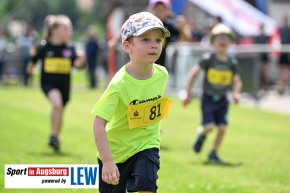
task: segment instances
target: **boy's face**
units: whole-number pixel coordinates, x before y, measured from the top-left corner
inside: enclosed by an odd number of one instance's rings
[[[72,33],[72,28],[70,24],[61,24],[57,29],[57,33],[59,38],[64,42],[68,42],[70,40]]]
[[[219,52],[223,52],[223,53],[227,52],[227,50],[231,43],[231,40],[229,36],[225,34],[219,34],[221,35],[217,35],[213,41],[212,44],[215,50],[215,51]]]
[[[131,60],[137,63],[142,64],[151,64],[155,62],[160,56],[162,49],[162,43],[163,35],[161,30],[159,29],[153,29],[155,30],[151,30],[140,36],[135,37],[131,37],[130,41],[125,41],[123,45],[124,49],[127,53],[129,53]]]

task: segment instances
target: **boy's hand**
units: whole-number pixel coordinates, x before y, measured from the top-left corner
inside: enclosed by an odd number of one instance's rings
[[[236,93],[233,95],[233,100],[235,104],[239,104],[240,100],[240,94]]]
[[[84,66],[85,62],[86,55],[85,54],[83,51],[78,51],[77,55],[77,59],[75,63],[75,67],[79,69],[80,69]]]
[[[32,75],[33,75],[33,68],[32,64],[28,64],[27,68],[26,69],[26,73]]]
[[[116,165],[113,161],[107,161],[109,162],[105,162],[103,163],[102,174],[102,180],[107,183],[109,184],[116,185],[119,183],[119,178],[120,176],[118,168]]]
[[[186,107],[191,101],[191,96],[187,93],[185,98],[183,100],[183,106]]]

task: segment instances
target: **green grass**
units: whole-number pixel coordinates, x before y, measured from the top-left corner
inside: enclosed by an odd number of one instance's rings
[[[230,125],[227,134],[220,151],[222,157],[232,163],[232,166],[221,166],[204,164],[214,136],[213,132],[209,137],[201,154],[196,156],[191,150],[191,144],[200,121],[199,106],[198,100],[194,100],[190,106],[184,109],[180,101],[175,100],[172,107],[169,118],[165,119],[162,124],[161,170],[159,172],[159,193],[208,193],[290,193],[290,156],[289,152],[290,142],[290,121],[289,116],[271,113],[251,108],[231,106],[230,113]],[[75,192],[80,190],[67,189],[63,190],[51,189],[47,190],[21,189],[17,190],[11,189],[4,189],[4,164],[97,164],[96,151],[93,137],[92,126],[93,118],[88,114],[102,92],[89,90],[79,84],[73,90],[70,102],[66,109],[63,130],[61,137],[63,154],[55,155],[47,145],[49,133],[49,114],[50,108],[49,104],[37,86],[28,89],[12,86],[0,88],[0,161],[1,165],[0,176],[0,192],[16,193],[33,192]],[[80,192],[96,192],[96,190],[85,189]],[[81,83],[86,79],[78,78]]]

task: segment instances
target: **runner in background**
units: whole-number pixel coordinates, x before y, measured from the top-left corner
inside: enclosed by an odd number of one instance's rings
[[[212,29],[211,38],[211,43],[213,47],[213,52],[205,53],[198,64],[194,66],[189,76],[187,87],[187,94],[182,105],[187,106],[191,100],[191,90],[195,79],[201,70],[205,72],[203,88],[203,92],[201,109],[202,115],[202,127],[199,129],[197,137],[193,144],[193,149],[196,153],[200,152],[206,138],[215,126],[218,128],[217,134],[210,152],[208,155],[208,160],[215,163],[225,163],[218,155],[218,151],[225,134],[228,123],[227,115],[228,115],[229,102],[228,100],[227,93],[233,86],[233,99],[234,103],[239,103],[242,84],[238,70],[238,63],[236,59],[228,55],[228,49],[230,45],[234,40],[233,32],[228,27],[223,24],[219,23]]]
[[[75,47],[69,43],[72,33],[72,25],[70,19],[64,15],[55,15],[57,16],[50,15],[45,20],[45,26],[46,36],[37,47],[31,59],[31,63],[29,64],[27,69],[29,73],[32,73],[34,63],[35,65],[39,59],[41,62],[41,86],[42,90],[47,97],[52,107],[51,114],[51,135],[49,139],[49,145],[56,151],[58,151],[60,147],[59,137],[62,125],[64,109],[70,97],[70,82],[71,68],[74,66],[78,68],[82,67],[84,62],[84,56],[77,57]]]

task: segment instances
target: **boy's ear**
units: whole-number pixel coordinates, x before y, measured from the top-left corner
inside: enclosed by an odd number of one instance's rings
[[[128,41],[124,41],[122,44],[123,49],[126,53],[130,54],[132,50],[129,42]]]

